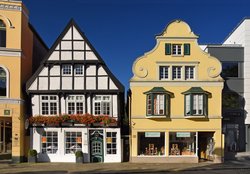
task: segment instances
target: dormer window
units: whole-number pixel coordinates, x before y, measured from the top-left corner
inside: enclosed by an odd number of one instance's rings
[[[185,116],[207,116],[208,114],[208,97],[212,94],[208,92],[203,90],[202,88],[198,87],[192,87],[187,91],[183,93],[181,93],[185,95]]]
[[[5,23],[1,20],[0,21],[0,47],[6,47],[6,27]]]
[[[143,93],[147,95],[146,100],[147,98],[146,109],[146,115],[149,116],[168,116],[170,113],[170,97],[173,96],[173,93],[167,91],[162,87],[155,87],[149,91]]]

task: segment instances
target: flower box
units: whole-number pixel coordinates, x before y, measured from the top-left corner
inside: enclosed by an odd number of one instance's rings
[[[71,122],[63,122],[62,121],[61,126],[73,126],[73,123]]]

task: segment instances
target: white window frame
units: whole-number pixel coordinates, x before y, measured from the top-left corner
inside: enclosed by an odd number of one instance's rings
[[[183,66],[172,66],[172,80],[181,80],[182,78],[182,70]]]
[[[76,76],[80,76],[84,75],[84,65],[80,64],[76,64],[74,67],[74,75]],[[81,73],[76,72],[79,70]],[[79,68],[81,69],[78,69]]]
[[[185,66],[185,80],[191,80],[195,79],[195,67],[193,66]]]
[[[115,144],[113,141],[109,144],[111,144],[111,148],[109,148],[107,147],[108,145],[107,141],[106,142],[106,150],[105,148],[106,155],[117,155],[118,153],[118,140],[117,142],[118,138],[117,139],[118,135],[118,132],[116,131],[106,131],[106,139],[107,140],[107,138],[111,138],[112,141],[113,139],[114,138],[116,139]],[[112,153],[112,150],[115,149],[116,151],[116,153]],[[116,136],[114,137],[112,135],[112,133],[116,133]],[[114,143],[116,146],[116,148],[113,148],[112,146]],[[108,133],[111,133],[111,135],[112,136],[108,137]],[[108,153],[108,149],[110,149],[111,153]]]
[[[110,95],[97,95],[93,96],[93,111],[94,115],[106,115],[110,116],[114,115],[112,113],[112,96]],[[104,111],[104,107],[105,107],[104,105],[106,104],[109,103],[109,114],[106,114]],[[100,114],[96,114],[96,109],[95,104],[96,104],[99,103],[100,105]],[[105,100],[105,97],[109,97],[109,100]],[[98,97],[100,99],[95,99]]]
[[[44,131],[42,135],[40,136],[41,144],[41,153],[44,154],[53,154],[57,154],[59,150],[59,135],[58,131],[52,130],[46,131],[48,130]],[[52,136],[50,136],[50,137],[52,141],[50,143],[53,145],[51,146],[52,152],[54,151],[52,150],[56,150],[57,151],[53,153],[49,153],[47,153],[48,149],[47,151],[48,147],[50,146],[47,146],[48,142],[48,138],[47,134],[50,133],[52,133]],[[46,146],[47,147],[43,148],[43,143],[44,145],[42,138],[44,137],[46,137]],[[57,135],[57,142],[54,142],[54,136],[53,134],[56,133]],[[53,148],[54,143],[55,144],[57,144],[57,148]],[[45,153],[43,151],[44,148],[46,151]],[[44,135],[45,132],[45,136]]]
[[[40,115],[57,115],[58,113],[59,108],[58,101],[58,96],[56,95],[41,95],[40,98]],[[43,109],[42,104],[44,103],[48,103],[48,114],[43,114]],[[56,103],[56,112],[55,114],[51,112],[51,103]],[[51,99],[51,97],[56,97],[56,100]],[[48,99],[43,99],[43,97],[48,97]]]
[[[64,133],[64,153],[67,155],[71,154],[75,154],[75,152],[80,150],[81,151],[82,151],[83,145],[83,135],[82,131],[75,131],[69,130],[65,130]],[[67,136],[66,134],[68,133],[74,133],[76,134],[72,136],[71,134],[70,136],[70,142],[67,142]],[[76,138],[81,138],[81,143],[77,143],[76,140]],[[65,148],[67,147],[66,145],[68,143],[72,146],[69,148]],[[70,150],[74,153],[67,153],[67,150]],[[80,146],[78,149],[77,144],[81,144],[81,148]],[[79,134],[80,134],[80,136],[76,135]],[[74,140],[76,141],[71,141]]]
[[[1,65],[0,66],[5,72],[6,74],[6,96],[0,96],[0,98],[9,98],[9,72],[7,68]]]
[[[177,56],[181,56],[182,54],[182,44],[173,44],[172,47],[172,55]]]
[[[66,110],[68,114],[82,114],[86,113],[85,102],[85,96],[83,95],[68,95],[66,99]],[[83,107],[82,113],[77,113],[77,107],[78,109],[77,104],[80,103],[84,106]],[[74,111],[73,113],[69,113],[69,103],[74,103]],[[76,99],[80,97],[83,99]],[[71,99],[72,98],[74,99]]]
[[[63,66],[62,64],[62,75],[65,76],[71,76],[72,74],[72,65],[68,64],[64,64]],[[70,68],[69,69],[69,67],[70,67]],[[67,68],[67,69],[66,70],[66,68]],[[65,73],[66,72],[68,73]]]
[[[204,95],[202,94],[194,94],[192,95],[193,99],[193,109],[192,107],[193,111],[193,115],[204,115],[204,97],[203,99]],[[201,110],[201,113],[199,113],[199,110]]]
[[[159,79],[162,80],[169,80],[169,75],[170,77],[169,71],[170,67],[168,66],[159,66]],[[162,71],[162,75],[161,73]]]

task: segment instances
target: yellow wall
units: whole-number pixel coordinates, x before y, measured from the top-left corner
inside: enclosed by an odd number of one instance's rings
[[[131,129],[131,160],[136,159],[138,146],[137,141],[137,133],[149,131],[166,132],[165,142],[166,140],[167,157],[169,148],[168,135],[170,131],[177,132],[189,131],[192,132],[214,132],[215,148],[214,152],[218,162],[223,161],[223,136],[221,130],[221,95],[223,87],[223,80],[220,75],[221,69],[221,64],[216,58],[211,56],[207,53],[202,51],[197,42],[198,37],[191,30],[189,26],[184,21],[176,20],[169,24],[163,32],[162,34],[156,37],[156,46],[150,51],[135,60],[132,70],[134,75],[130,81],[131,96],[130,101],[131,109],[130,113]],[[200,118],[185,118],[184,109],[184,96],[182,93],[190,89],[192,87],[201,87],[202,89],[211,93],[211,97],[208,98],[208,116]],[[170,116],[166,116],[162,118],[157,118],[153,116],[147,118],[146,111],[146,95],[143,93],[152,89],[154,87],[162,87],[166,90],[173,93],[174,95],[170,100]],[[195,66],[195,80],[185,80],[184,78],[180,80],[159,80],[159,66],[165,66],[163,65],[170,66]],[[165,43],[178,44],[190,43],[190,53],[192,54],[179,56],[171,55],[165,55]]]

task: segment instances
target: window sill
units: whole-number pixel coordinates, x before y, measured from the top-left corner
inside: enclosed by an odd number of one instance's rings
[[[184,57],[184,55],[180,54],[181,55],[175,54],[177,55],[173,54],[171,55],[174,57]]]
[[[186,118],[207,118],[207,116],[203,115],[192,115],[188,116],[183,116]]]
[[[169,116],[165,115],[154,115],[150,116],[146,116],[146,118],[167,118]]]

